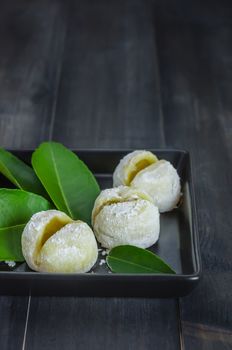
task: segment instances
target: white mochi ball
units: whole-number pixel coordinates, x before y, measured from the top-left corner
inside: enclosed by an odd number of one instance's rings
[[[24,229],[22,236],[22,251],[26,261],[30,268],[36,271],[46,272],[69,273],[88,272],[96,262],[98,254],[98,250],[96,240],[92,230],[87,224],[81,221],[74,221],[64,213],[57,210],[49,210],[34,214]]]
[[[88,272],[93,266],[96,263],[98,255],[98,249],[95,237],[90,227],[86,223],[79,221],[68,224],[58,231],[45,242],[40,254],[40,259],[39,270],[49,272],[74,273],[81,273]]]
[[[151,152],[149,151],[141,150],[137,150],[128,154],[123,158],[120,161],[115,170],[113,174],[113,186],[116,187],[122,185],[130,185],[130,183],[138,172],[148,166],[158,161],[157,157]]]
[[[152,198],[154,203],[158,208],[161,213],[169,211],[176,207],[180,199],[181,194],[181,190],[180,179],[178,174],[176,170],[171,163],[165,160],[161,160],[151,165],[140,171],[134,178],[131,183],[131,186],[147,192]]]
[[[129,244],[144,248],[150,247],[152,245],[158,240],[160,231],[159,212],[157,207],[153,203],[150,197],[145,193],[137,189],[130,188],[125,186],[120,186],[120,187],[104,190],[95,201],[92,218],[92,223],[96,237],[103,247],[110,249],[117,246]]]

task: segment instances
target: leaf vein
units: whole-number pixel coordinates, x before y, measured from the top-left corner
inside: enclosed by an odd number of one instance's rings
[[[74,219],[74,216],[71,209],[68,204],[68,202],[61,185],[61,181],[59,176],[57,167],[55,158],[54,153],[52,147],[50,147],[51,152],[51,156],[54,163],[54,167],[55,173],[57,177],[57,181],[60,188],[61,193],[63,197],[65,204],[70,216]]]
[[[2,227],[0,228],[0,232],[3,230],[11,229],[20,227],[24,227],[26,224],[27,223],[23,224],[20,224],[6,227]]]
[[[11,179],[12,182],[21,189],[22,189],[21,185],[19,183],[16,179],[15,177],[9,169],[9,168],[6,167],[4,163],[0,160],[0,163],[2,167],[6,172]]]
[[[115,257],[109,256],[109,259],[111,259],[122,262],[127,263],[129,265],[137,266],[143,269],[151,271],[158,271],[160,270],[155,270],[146,266],[140,265],[133,262],[131,262],[127,260],[121,259],[120,257],[120,259]]]

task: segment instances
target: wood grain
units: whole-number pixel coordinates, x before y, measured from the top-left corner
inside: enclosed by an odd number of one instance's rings
[[[96,2],[88,1],[71,2],[62,72],[53,138],[65,143],[71,147],[99,147],[103,148],[144,147],[164,147],[164,142],[162,113],[160,109],[159,76],[157,69],[156,49],[154,39],[154,32],[151,3],[140,1],[113,1],[109,2],[102,0]]]
[[[0,296],[0,313],[1,325],[0,329],[1,349],[6,350],[10,350],[21,349],[22,347],[24,336],[25,328],[27,313],[28,301],[28,297],[12,297]]]
[[[35,147],[44,139],[48,139],[49,135],[54,103],[56,96],[57,86],[59,79],[60,67],[63,50],[63,45],[65,30],[65,9],[61,1],[41,1],[13,0],[13,1],[1,1],[0,22],[0,113],[1,146],[16,148],[31,148]]]
[[[53,138],[73,148],[83,147],[118,148],[132,147],[142,148],[165,145],[160,107],[159,75],[157,71],[156,50],[153,33],[151,4],[140,1],[129,1],[109,2],[105,0],[97,2],[87,1],[71,2],[61,79],[59,90]],[[26,344],[26,348],[35,350],[40,348],[42,339],[42,349],[52,348],[62,349],[66,346],[70,349],[115,349],[151,349],[155,343],[158,349],[179,349],[179,324],[176,300],[122,299],[75,298],[69,299],[48,298],[44,299],[32,297]]]
[[[178,326],[176,322],[176,305],[168,300],[157,300],[117,298],[56,298],[32,298],[32,302],[27,335],[26,348],[35,350],[40,349],[61,349],[68,348],[69,350],[76,349],[92,349],[97,350],[106,349],[136,350],[152,349],[156,343],[157,349],[179,349],[178,340],[176,336],[178,333]]]
[[[186,148],[191,151],[193,164],[203,268],[203,277],[200,285],[191,295],[180,300],[180,324],[177,300],[68,298],[32,298],[28,309],[28,298],[0,297],[0,329],[1,349],[49,349],[87,349],[156,349],[217,350],[232,349],[232,340],[231,249],[232,251],[230,206],[232,191],[231,175],[232,127],[232,34],[231,23],[232,9],[230,1],[168,0],[157,1],[127,0],[112,1],[100,0],[59,1],[13,0],[1,2],[0,29],[0,145],[9,148],[34,148],[43,140],[50,138],[60,141],[71,147],[133,148],[168,147]],[[27,314],[29,322],[25,328]]]
[[[228,117],[231,106],[232,95],[230,87],[232,82],[231,67],[232,51],[229,44],[232,38],[231,25],[229,31],[228,15],[227,11],[222,11],[221,6],[208,7],[208,17],[194,15],[189,8],[182,6],[182,15],[178,14],[178,10],[171,6],[169,1],[164,6],[160,6],[161,17],[155,17],[156,24],[161,80],[162,102],[164,114],[165,135],[169,146],[189,149],[192,155],[198,215],[203,268],[203,277],[201,283],[195,292],[181,301],[182,335],[184,344],[186,349],[231,349],[232,330],[231,259],[231,248],[232,250],[230,204],[232,192],[232,180],[230,171],[231,151],[232,142],[230,125],[232,121]],[[168,3],[169,7],[169,13],[166,7]]]
[[[52,113],[56,98],[56,87],[59,81],[60,65],[62,56],[64,35],[65,13],[59,1],[40,1],[12,0],[10,1],[1,1],[0,22],[0,146],[8,148],[34,148],[43,140],[48,138],[52,122]],[[8,297],[0,296],[0,313],[1,325],[0,330],[1,350],[13,350],[22,348],[24,340],[26,320],[28,309],[28,297]]]

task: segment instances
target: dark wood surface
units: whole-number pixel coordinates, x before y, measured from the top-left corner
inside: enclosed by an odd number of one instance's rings
[[[119,298],[105,299],[94,298],[18,297],[0,297],[0,333],[1,349],[122,349],[154,349],[223,350],[232,348],[232,272],[231,253],[232,249],[230,204],[232,195],[231,157],[232,151],[232,8],[231,1],[171,1],[113,0],[49,1],[3,0],[0,5],[0,144],[8,148],[34,148],[43,140],[54,139],[74,148],[124,148],[175,147],[189,150],[193,159],[194,179],[197,203],[203,271],[203,277],[198,287],[190,296],[177,300]]]

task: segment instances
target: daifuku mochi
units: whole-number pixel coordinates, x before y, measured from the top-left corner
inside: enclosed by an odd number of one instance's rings
[[[147,192],[152,198],[154,203],[158,208],[161,213],[169,211],[176,207],[180,199],[181,194],[181,190],[180,179],[178,174],[176,170],[171,163],[165,160],[160,160],[155,163],[149,166],[139,172],[134,178],[131,183],[131,186]]]
[[[120,186],[115,188],[109,189],[102,191],[96,200],[95,203],[92,215],[92,225],[97,239],[103,247],[110,249],[116,246],[128,244],[144,248],[150,247],[152,245],[158,240],[160,229],[159,212],[157,207],[153,203],[149,195],[142,191],[125,186]]]
[[[49,210],[34,214],[25,227],[22,236],[22,251],[26,261],[30,268],[36,271],[48,272],[73,273],[86,272],[90,270],[97,260],[98,252],[97,243],[92,230],[87,224],[81,221],[74,221],[64,213],[57,210]]]
[[[141,150],[137,150],[128,154],[120,160],[120,161],[115,170],[113,174],[113,186],[116,187],[122,185],[126,185],[128,186],[139,171],[152,164],[153,164],[158,161],[157,157],[151,152],[149,151]]]

